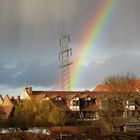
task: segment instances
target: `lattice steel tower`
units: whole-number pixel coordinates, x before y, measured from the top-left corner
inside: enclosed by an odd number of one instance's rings
[[[71,90],[70,79],[70,65],[73,63],[69,61],[70,56],[72,56],[72,50],[69,46],[70,40],[70,35],[68,33],[64,32],[61,34],[60,41],[60,48],[59,57],[61,72],[61,78],[62,90],[66,91],[70,91]]]

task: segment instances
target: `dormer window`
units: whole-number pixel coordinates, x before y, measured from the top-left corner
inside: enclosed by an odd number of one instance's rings
[[[79,106],[79,99],[76,95],[72,100],[72,102],[71,102],[73,106]]]
[[[75,96],[70,100],[70,109],[74,111],[79,111],[80,107],[79,106],[79,97]]]
[[[86,98],[85,96],[83,103],[84,101],[83,105],[86,106],[90,105],[91,103],[91,99],[88,95]]]
[[[129,108],[129,110],[135,110],[135,105],[130,105]]]
[[[76,96],[72,99],[74,100],[78,100],[80,99]]]
[[[126,104],[129,105],[134,105],[135,104],[135,100],[134,99],[130,99],[126,101]]]
[[[57,101],[61,101],[62,99],[62,98],[58,96],[53,100]]]
[[[85,101],[91,101],[91,99],[88,95],[85,99]]]
[[[79,105],[79,101],[77,100],[73,100],[73,106],[78,106]]]
[[[46,101],[50,99],[46,96],[41,99],[41,100]]]

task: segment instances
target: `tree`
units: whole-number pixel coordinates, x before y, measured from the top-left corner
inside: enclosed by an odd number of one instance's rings
[[[21,127],[22,126],[24,128],[36,126],[45,126],[52,125],[63,124],[65,119],[65,113],[63,112],[61,112],[60,108],[57,106],[51,101],[50,100],[46,101],[38,101],[30,100],[32,101],[26,100],[20,107],[16,108],[14,115],[14,117],[12,123],[15,126]]]
[[[128,74],[123,76],[124,75],[118,76],[120,75],[114,76],[110,76],[107,78],[105,80],[104,84],[106,85],[107,89],[108,92],[107,92],[106,96],[108,100],[110,106],[115,116],[116,115],[121,115],[117,112],[122,111],[124,112],[124,115],[126,115],[126,105],[127,101],[131,100],[129,99],[134,99],[138,93],[137,92],[138,87],[140,86],[137,81],[136,77],[133,75]]]
[[[59,125],[63,126],[66,120],[66,113],[58,106],[52,103],[50,105],[50,111],[48,115],[48,121],[53,125]]]
[[[124,121],[128,119],[129,115],[127,115],[127,110],[126,106],[128,102],[129,101],[133,99],[135,100],[136,97],[139,96],[137,90],[139,87],[138,81],[134,75],[126,74],[128,75],[121,75],[111,76],[107,77],[104,81],[104,87],[106,88],[106,92],[105,92],[100,96],[101,106],[99,110],[100,118],[100,120],[104,122],[104,124],[106,124],[110,130],[110,132],[115,129],[116,125],[118,126],[122,125]]]
[[[4,123],[3,116],[4,118],[3,114],[0,113],[0,128],[4,126]]]
[[[10,125],[18,127],[26,128],[30,126],[33,126],[35,122],[35,113],[33,107],[33,103],[31,101],[25,100],[22,105],[15,109],[14,116],[11,121],[10,123],[9,121]]]

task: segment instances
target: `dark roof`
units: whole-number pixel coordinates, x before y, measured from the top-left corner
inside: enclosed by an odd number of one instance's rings
[[[94,90],[96,92],[105,92],[109,89],[107,89],[107,85],[103,84],[99,84],[99,86],[98,84]]]

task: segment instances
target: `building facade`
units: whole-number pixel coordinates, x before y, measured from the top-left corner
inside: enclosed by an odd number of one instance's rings
[[[26,87],[22,92],[22,93],[20,97],[23,100],[49,100],[53,101],[53,103],[57,104],[62,110],[66,112],[71,120],[71,121],[75,120],[80,121],[94,121],[99,119],[98,110],[98,106],[99,108],[98,102],[96,97],[96,93],[93,91],[34,91],[33,92],[32,87]]]

